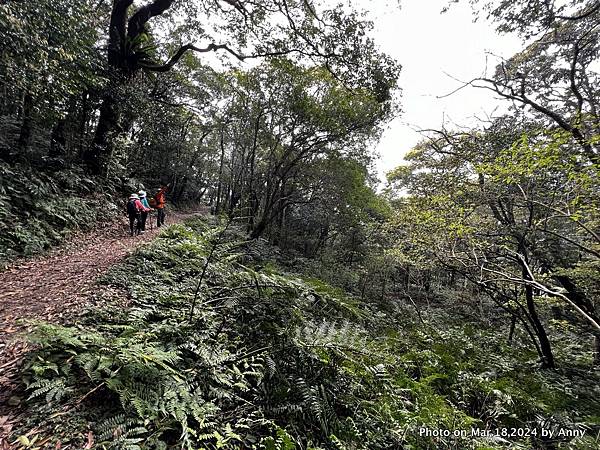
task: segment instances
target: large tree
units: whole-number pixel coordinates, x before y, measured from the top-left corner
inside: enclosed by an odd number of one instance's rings
[[[323,9],[318,2],[307,0],[253,0],[205,0],[193,2],[170,0],[155,0],[133,9],[133,0],[113,0],[107,42],[107,59],[110,75],[110,81],[103,95],[99,118],[93,144],[83,156],[90,171],[95,174],[105,174],[112,154],[112,141],[115,136],[129,129],[132,117],[124,118],[123,107],[129,84],[136,80],[140,72],[168,72],[189,52],[203,53],[222,52],[240,61],[250,58],[281,56],[286,55],[294,60],[311,61],[324,65],[341,82],[351,89],[366,87],[376,92],[381,102],[390,97],[389,79],[396,77],[396,63],[377,51],[373,42],[367,35],[370,25],[354,12],[345,12],[345,8]]]
[[[578,145],[570,150],[581,153],[596,164],[600,162],[600,149],[596,137],[600,132],[600,92],[598,88],[600,77],[595,63],[600,55],[600,2],[593,0],[574,0],[562,2],[526,0],[477,0],[471,3],[485,5],[477,12],[487,11],[489,19],[496,23],[498,31],[502,33],[517,33],[523,40],[523,50],[505,60],[500,60],[494,73],[471,80],[472,84],[485,88],[523,108],[550,126],[557,126],[574,136]]]
[[[582,284],[580,273],[591,275],[598,263],[597,214],[597,167],[581,163],[581,158],[575,150],[579,144],[575,138],[560,128],[549,131],[534,122],[507,117],[498,120],[486,130],[468,133],[450,133],[443,130],[420,145],[409,156],[410,166],[395,171],[390,178],[407,189],[412,196],[399,206],[398,224],[405,228],[403,247],[428,255],[443,270],[461,274],[521,324],[531,337],[545,366],[554,367],[554,356],[539,305],[547,305],[549,299],[558,300],[578,318],[575,322],[584,330],[596,336],[596,354],[600,356],[600,321],[594,294],[597,283],[595,275]]]
[[[376,90],[366,88],[350,90],[323,67],[302,67],[287,59],[280,58],[246,73],[236,72],[231,81],[231,91],[228,109],[222,111],[219,126],[221,158],[216,197],[216,209],[232,211],[236,208],[241,209],[241,215],[249,218],[249,227],[253,238],[260,237],[274,221],[282,222],[287,208],[308,202],[320,190],[313,182],[314,166],[329,158],[341,155],[363,161],[369,159],[369,144],[378,136],[382,126],[395,111],[391,101],[381,101]],[[392,77],[388,89],[392,89],[396,80]]]

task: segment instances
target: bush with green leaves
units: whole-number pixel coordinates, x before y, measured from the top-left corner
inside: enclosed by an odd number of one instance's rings
[[[96,187],[95,182],[76,169],[64,169],[56,171],[46,171],[32,166],[22,165],[10,165],[0,162],[0,244],[0,267],[16,257],[33,255],[49,248],[64,240],[72,231],[90,228],[100,218],[107,218],[115,214],[116,208],[110,199],[105,199],[102,195],[94,194]]]
[[[79,324],[67,328],[40,323],[31,339],[39,346],[30,356],[23,376],[29,393],[30,423],[18,432],[22,433],[34,425],[54,435],[54,439],[80,447],[91,430],[98,449],[139,449],[196,448],[317,449],[544,448],[541,440],[422,436],[421,429],[488,429],[513,426],[592,427],[599,410],[594,388],[583,384],[595,378],[583,376],[575,388],[580,396],[587,388],[589,407],[586,411],[561,390],[562,379],[525,368],[508,346],[498,344],[493,332],[456,327],[441,331],[415,322],[400,305],[382,311],[316,279],[305,279],[297,274],[283,273],[264,257],[263,243],[239,241],[236,228],[196,220],[167,229],[151,245],[144,247],[105,277],[102,282],[127,289],[132,301],[127,309],[112,306],[91,310]],[[563,448],[578,448],[575,442]]]

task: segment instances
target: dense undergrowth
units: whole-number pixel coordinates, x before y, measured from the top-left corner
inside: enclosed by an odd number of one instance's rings
[[[97,187],[94,181],[86,177],[80,169],[41,170],[41,168],[25,164],[10,165],[0,162],[0,240],[0,269],[18,256],[31,256],[49,248],[64,240],[73,230],[83,230],[91,228],[99,219],[114,218],[117,208],[110,198],[97,194]]]
[[[126,288],[132,299],[127,309],[114,306],[91,310],[77,325],[65,328],[41,323],[32,338],[40,347],[29,356],[23,376],[29,394],[27,423],[14,435],[32,448],[42,441],[51,446],[60,441],[63,448],[131,449],[206,448],[309,449],[413,449],[596,448],[600,407],[599,376],[573,364],[569,370],[541,371],[536,368],[536,355],[517,341],[509,348],[492,330],[477,323],[453,324],[451,311],[424,312],[419,320],[412,304],[360,300],[321,281],[279,268],[275,250],[261,242],[245,243],[235,229],[197,219],[171,228],[107,275],[101,283]],[[556,438],[559,429],[586,431],[583,439]],[[440,430],[465,430],[460,436],[430,436]],[[527,436],[510,436],[512,429],[529,431]],[[554,439],[542,435],[542,430],[555,432]],[[483,430],[493,430],[492,435],[482,437]]]

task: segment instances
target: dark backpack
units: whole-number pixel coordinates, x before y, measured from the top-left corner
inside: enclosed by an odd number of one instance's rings
[[[127,212],[129,216],[134,216],[138,214],[138,209],[136,205],[136,200],[134,199],[130,199],[127,204]]]

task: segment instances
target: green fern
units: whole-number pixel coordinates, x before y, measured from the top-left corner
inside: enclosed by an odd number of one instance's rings
[[[54,379],[42,379],[32,383],[27,387],[31,392],[28,398],[29,400],[44,396],[44,399],[46,403],[59,402],[64,397],[71,393],[72,389],[68,387],[65,378],[56,378]]]
[[[243,239],[235,240],[235,230],[229,229],[224,242],[215,247],[224,226],[210,227],[202,220],[168,228],[157,240],[111,271],[102,281],[126,288],[133,298],[127,311],[112,309],[90,311],[75,328],[38,324],[32,338],[37,347],[28,360],[24,374],[32,404],[54,412],[77,405],[76,414],[94,431],[98,448],[183,448],[187,449],[246,448],[291,450],[298,448],[434,448],[441,442],[419,438],[419,426],[446,428],[477,425],[475,416],[489,424],[509,424],[516,417],[528,423],[537,423],[537,416],[548,418],[548,409],[560,395],[532,375],[517,383],[505,375],[485,378],[477,368],[490,362],[480,351],[477,358],[461,356],[478,350],[472,339],[455,329],[433,335],[426,329],[409,327],[401,309],[393,319],[375,312],[367,314],[372,308],[315,280],[309,281],[277,271],[272,264],[265,270],[251,265],[259,251]],[[204,265],[206,270],[192,318],[189,313]],[[523,392],[529,389],[547,393],[544,404],[534,402],[535,396]],[[597,388],[588,388],[590,405],[597,404]],[[496,365],[499,374],[507,374],[511,367]],[[560,381],[565,387],[576,380]]]

